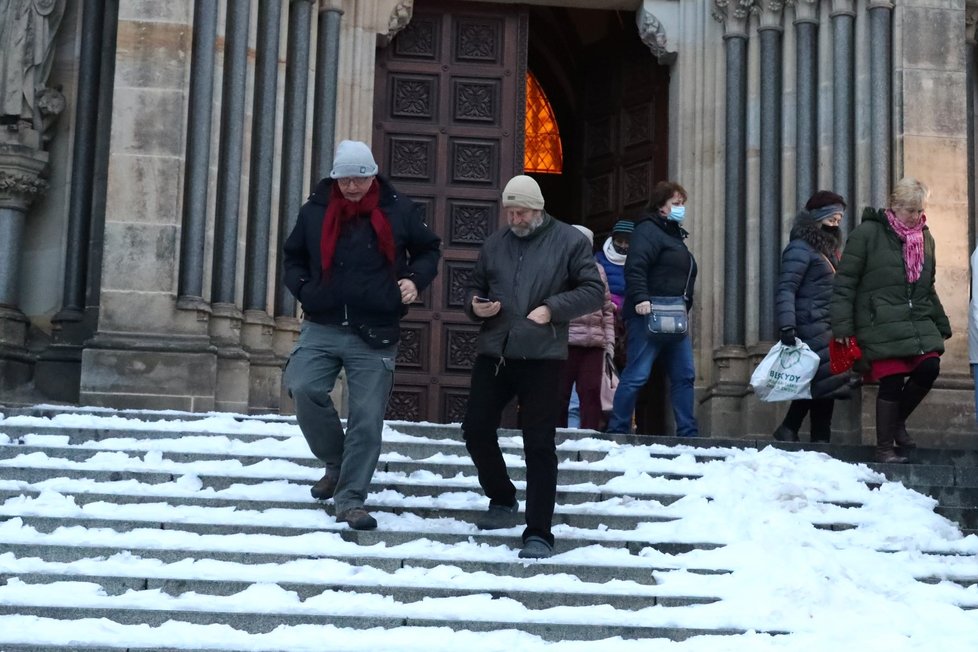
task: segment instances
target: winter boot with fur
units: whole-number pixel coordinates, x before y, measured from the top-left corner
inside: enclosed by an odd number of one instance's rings
[[[877,444],[875,454],[875,461],[882,463],[908,463],[908,459],[897,454],[894,447],[895,437],[900,421],[900,404],[895,402],[877,399],[876,404],[876,416]]]

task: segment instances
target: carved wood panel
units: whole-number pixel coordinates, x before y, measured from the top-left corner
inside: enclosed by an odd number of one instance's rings
[[[513,6],[436,0],[416,0],[411,22],[377,53],[373,147],[382,175],[387,175],[399,191],[424,203],[428,224],[443,238],[440,274],[402,321],[402,340],[388,418],[459,422],[464,412],[478,329],[461,311],[466,280],[485,238],[500,226],[500,185],[523,168],[523,89],[526,67],[527,10]]]

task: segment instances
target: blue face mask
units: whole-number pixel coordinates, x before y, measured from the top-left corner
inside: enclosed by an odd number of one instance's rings
[[[667,218],[672,221],[679,223],[683,222],[685,214],[685,206],[672,206],[671,210]]]

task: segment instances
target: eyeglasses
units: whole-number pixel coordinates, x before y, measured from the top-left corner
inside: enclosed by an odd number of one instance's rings
[[[355,186],[360,187],[368,185],[373,181],[373,177],[345,177],[336,179],[337,184],[344,186]]]

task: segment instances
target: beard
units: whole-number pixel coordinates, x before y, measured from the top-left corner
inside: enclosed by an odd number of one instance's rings
[[[518,237],[523,238],[528,236],[543,224],[543,213],[531,219],[529,223],[524,225],[510,225],[509,227],[512,233]]]

